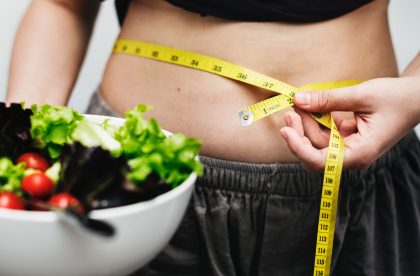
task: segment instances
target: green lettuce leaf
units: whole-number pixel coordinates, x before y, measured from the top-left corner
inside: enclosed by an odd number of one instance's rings
[[[25,165],[26,164],[22,163],[15,165],[13,163],[9,158],[3,157],[0,160],[0,191],[6,191],[15,193],[19,195],[23,194],[22,193],[21,188],[21,180],[23,179],[25,170]]]
[[[62,148],[66,144],[72,142],[72,138],[71,136],[78,123],[84,119],[84,117],[76,111],[70,108],[61,106],[53,106],[45,104],[38,108],[35,104],[31,108],[34,114],[31,117],[31,134],[33,139],[36,139],[40,148],[46,148],[51,158],[54,159],[58,158]]]
[[[182,134],[174,134],[168,137],[164,134],[156,120],[152,119],[148,121],[144,118],[143,113],[151,109],[151,106],[139,105],[125,114],[126,119],[125,124],[116,131],[115,137],[122,145],[123,154],[128,160],[130,166],[130,170],[127,176],[129,180],[135,183],[140,184],[144,182],[150,174],[154,173],[174,188],[181,183],[189,176],[191,172],[195,172],[200,175],[202,172],[202,164],[195,158],[199,152],[202,143],[198,140],[193,138],[188,138]]]
[[[64,145],[72,143],[76,141],[81,143],[87,147],[94,147],[99,146],[104,149],[110,151],[113,155],[118,156],[121,154],[121,146],[119,142],[113,138],[110,126],[105,129],[101,126],[92,122],[87,121],[81,114],[71,108],[60,106],[53,106],[45,104],[39,108],[33,104],[32,109],[34,113],[31,117],[31,136],[37,141],[39,148],[46,148],[52,160],[58,158]]]
[[[77,141],[81,143],[87,147],[95,147],[100,146],[102,149],[110,151],[113,155],[117,157],[121,155],[122,150],[121,145],[113,136],[110,131],[110,127],[108,127],[108,131],[100,125],[85,120],[79,122],[77,127],[74,130],[71,136],[72,140]]]

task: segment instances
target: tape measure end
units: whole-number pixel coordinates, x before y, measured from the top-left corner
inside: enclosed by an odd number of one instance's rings
[[[252,113],[249,110],[245,109],[238,112],[238,117],[241,124],[244,127],[252,124],[254,117]]]

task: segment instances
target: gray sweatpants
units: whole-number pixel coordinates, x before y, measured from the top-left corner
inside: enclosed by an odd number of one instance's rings
[[[218,275],[222,276],[245,275],[312,275],[313,269],[322,180],[322,174],[305,172],[298,164],[256,164],[228,161],[203,156],[199,159],[205,164],[204,175],[198,179],[189,207],[179,228],[172,240],[158,257],[149,264],[146,275]],[[332,266],[332,275],[420,275],[420,142],[412,131],[367,170],[343,172],[337,215]],[[88,113],[116,116],[117,114],[110,109],[97,92],[92,98]]]

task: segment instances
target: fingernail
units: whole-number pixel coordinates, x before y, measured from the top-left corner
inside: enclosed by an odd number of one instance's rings
[[[295,96],[295,104],[304,105],[309,105],[311,101],[311,93],[307,92],[298,92]]]
[[[280,130],[280,131],[284,139],[287,139],[288,138],[287,133],[283,128],[281,129]]]
[[[291,123],[290,116],[287,112],[285,115],[285,121],[287,126],[290,126]]]

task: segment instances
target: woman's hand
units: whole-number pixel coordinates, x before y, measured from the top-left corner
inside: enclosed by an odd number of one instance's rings
[[[340,113],[333,113],[334,120],[344,140],[345,148],[344,168],[367,168],[382,154],[398,142],[403,136],[420,122],[420,77],[386,78],[374,79],[355,86],[327,91],[300,92],[295,95],[295,105],[297,113],[293,112],[287,113],[285,118],[287,126],[282,128],[281,132],[290,149],[301,161],[306,168],[313,170],[323,170],[325,164],[330,131],[322,127],[303,111],[329,112],[334,111],[354,111],[354,119],[345,119]]]

